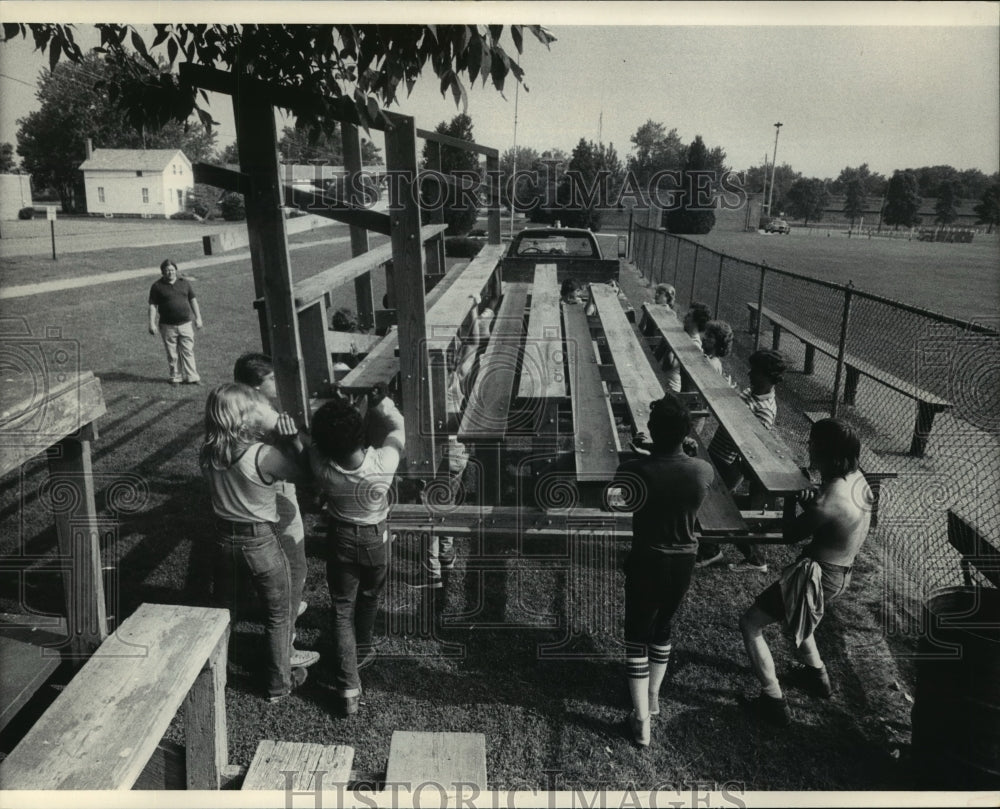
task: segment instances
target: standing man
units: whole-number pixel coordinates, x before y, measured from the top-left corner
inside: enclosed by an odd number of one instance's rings
[[[199,306],[192,287],[186,279],[180,278],[176,263],[167,258],[160,266],[162,277],[152,285],[149,295],[149,334],[156,334],[158,329],[166,350],[171,384],[200,384],[194,354],[194,328],[201,329],[203,324]]]

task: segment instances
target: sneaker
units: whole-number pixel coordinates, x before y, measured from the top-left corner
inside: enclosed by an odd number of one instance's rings
[[[183,380],[179,379],[170,379],[169,382],[172,386],[176,386],[181,384]]]
[[[268,696],[268,702],[273,704],[278,702],[289,696],[294,690],[302,685],[306,681],[308,674],[305,668],[299,667],[291,668],[291,677],[292,683],[289,691],[282,694]]]
[[[765,563],[758,564],[748,561],[744,561],[737,563],[729,563],[727,567],[732,572],[753,572],[768,573],[768,565]]]
[[[715,555],[698,560],[696,560],[694,567],[697,568],[703,568],[714,564],[723,560],[723,555],[720,549]]]
[[[415,589],[438,589],[443,588],[443,578],[439,575],[430,574],[426,571],[422,570],[415,576],[411,576],[404,579],[404,583],[408,586]]]
[[[788,726],[791,722],[791,712],[784,697],[774,698],[762,693],[753,699],[741,696],[740,701],[744,709],[753,718],[771,725],[779,727]]]
[[[648,715],[643,719],[639,719],[634,710],[629,714],[628,721],[629,729],[636,744],[640,746],[649,746],[651,737],[651,727],[650,718]]]
[[[357,664],[357,670],[360,671],[374,663],[377,657],[377,652],[373,649],[372,649],[360,659]]]
[[[292,667],[297,667],[306,668],[316,663],[320,658],[320,653],[310,650],[293,649],[290,656],[290,663]]]
[[[308,608],[308,603],[303,599],[298,606],[296,617],[301,616]]]
[[[447,557],[440,557],[439,560],[442,570],[453,570],[455,566],[456,559],[455,554]]]
[[[806,665],[798,664],[791,667],[782,680],[789,686],[798,688],[815,697],[823,699],[830,699],[833,692],[832,684],[825,665],[818,668]]]
[[[192,380],[183,380],[183,384],[192,385],[200,385],[202,384],[200,379],[194,379]]]
[[[338,697],[338,707],[341,715],[346,717],[358,713],[360,702],[360,696],[353,696],[351,697]]]

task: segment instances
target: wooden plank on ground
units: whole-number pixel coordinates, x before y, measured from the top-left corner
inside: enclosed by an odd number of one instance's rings
[[[447,791],[465,789],[471,784],[484,791],[487,787],[485,735],[478,733],[393,731],[386,773],[386,783],[400,786],[405,789],[415,789],[419,784],[432,783]]]
[[[567,384],[564,369],[562,327],[560,317],[560,298],[555,264],[538,264],[535,269],[534,281],[531,288],[531,302],[527,334],[524,349],[518,396],[527,399],[559,399],[567,397]]]
[[[632,326],[627,319],[617,295],[608,285],[592,284],[591,294],[607,341],[634,426],[637,430],[646,431],[650,410],[650,403],[663,397],[663,390]]]
[[[11,632],[5,627],[0,627],[0,672],[0,730],[4,727],[44,684],[59,665],[62,659],[57,649],[41,646],[42,641],[50,646],[64,642],[66,638],[39,632],[31,633],[31,640],[27,640],[25,630]]]
[[[132,787],[210,656],[229,628],[228,610],[172,605],[143,604],[102,644],[0,766],[0,782],[5,790],[30,789],[118,790]]]
[[[354,757],[354,748],[349,746],[262,740],[248,769],[241,790],[291,790],[295,793],[314,792],[319,795],[327,785],[345,784],[349,781]]]
[[[481,356],[475,384],[469,395],[459,430],[460,439],[487,439],[502,440],[506,435],[509,410],[524,332],[523,319],[529,284],[505,284],[503,297],[487,349]]]
[[[611,481],[619,463],[617,434],[610,408],[610,397],[602,380],[584,307],[577,305],[563,307],[569,365],[569,378],[574,426],[574,447],[577,479],[583,481]]]
[[[730,383],[711,366],[699,347],[691,341],[673,311],[666,305],[647,304],[642,305],[656,329],[663,337],[719,422],[729,433],[749,464],[758,482],[773,495],[792,494],[802,489],[803,477],[791,451],[774,431],[769,431],[756,419]]]

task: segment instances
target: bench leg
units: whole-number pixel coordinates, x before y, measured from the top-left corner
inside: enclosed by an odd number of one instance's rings
[[[923,457],[937,410],[927,402],[918,402],[916,422],[909,452],[916,457]]]
[[[748,333],[755,333],[757,329],[757,323],[758,315],[756,311],[752,306],[748,306]]]
[[[228,761],[228,748],[225,694],[229,628],[224,634],[188,694],[184,707],[186,772],[187,789],[220,789]]]
[[[815,347],[810,344],[806,344],[805,349],[805,353],[803,373],[807,375],[814,374]]]
[[[776,351],[779,349],[780,343],[781,331],[781,327],[777,324],[772,324],[772,349]]]
[[[872,503],[870,525],[872,529],[876,528],[878,524],[878,512],[882,479],[878,476],[873,476],[868,480],[869,488],[872,494]]]
[[[846,371],[843,398],[844,403],[850,405],[854,405],[856,397],[858,383],[860,374],[857,369],[847,366]]]

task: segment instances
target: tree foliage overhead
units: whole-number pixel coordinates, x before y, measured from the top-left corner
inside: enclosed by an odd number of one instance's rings
[[[805,225],[811,220],[818,221],[822,219],[824,210],[829,203],[830,195],[825,181],[817,178],[798,178],[787,191],[786,200],[787,208],[794,217],[802,219]]]
[[[310,131],[306,129],[284,126],[278,145],[279,153],[283,162],[305,164],[312,162],[343,166],[344,160],[342,140],[338,125],[331,136],[321,129]],[[362,160],[368,165],[381,160],[380,150],[366,137],[362,143]],[[237,157],[234,163],[238,162],[238,152],[233,152]]]
[[[253,25],[155,24],[155,37],[149,44],[134,26],[115,23],[95,24],[100,36],[99,50],[123,69],[110,93],[121,100],[134,124],[158,127],[170,120],[185,121],[195,113],[207,128],[214,123],[209,112],[201,106],[208,96],[180,79],[174,70],[179,61],[217,68],[283,87],[294,88],[309,101],[294,110],[299,127],[328,129],[336,116],[367,126],[381,115],[381,107],[394,104],[403,88],[408,94],[425,68],[430,66],[444,96],[450,92],[457,103],[466,103],[465,82],[488,81],[501,93],[509,76],[523,83],[524,71],[500,42],[507,35],[518,54],[522,53],[526,33],[547,46],[556,39],[542,26],[500,25]],[[32,36],[37,49],[48,52],[52,69],[63,57],[78,63],[85,57],[74,38],[74,26],[45,23],[22,24],[4,23],[3,40]],[[166,56],[166,65],[161,71],[157,56]]]
[[[918,212],[922,201],[919,191],[918,181],[913,172],[896,170],[889,180],[886,190],[886,200],[883,217],[886,224],[896,226],[913,227],[921,221]]]
[[[40,107],[18,121],[17,141],[24,169],[32,174],[37,187],[52,187],[58,192],[65,210],[76,210],[79,202],[76,192],[80,176],[78,169],[86,156],[85,141],[91,139],[95,148],[180,148],[191,161],[208,160],[214,151],[215,134],[207,131],[199,124],[188,126],[174,120],[160,127],[135,129],[118,106],[112,100],[109,88],[113,86],[122,68],[94,54],[87,54],[77,62],[56,64],[54,68],[42,71],[36,96]]]

